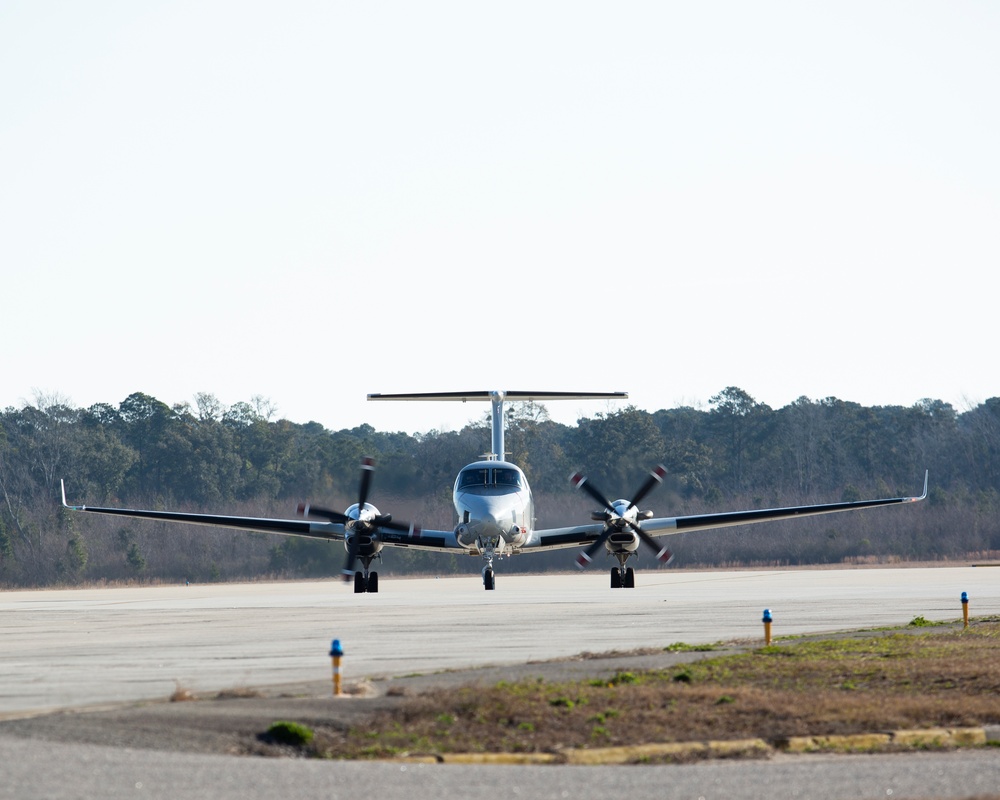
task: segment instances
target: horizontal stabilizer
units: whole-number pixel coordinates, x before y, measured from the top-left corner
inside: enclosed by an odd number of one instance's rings
[[[393,394],[367,394],[368,401],[388,400],[401,401],[490,401],[496,399],[511,401],[539,401],[563,399],[628,399],[628,392],[552,392],[542,391],[538,392],[507,390],[503,391],[441,392]]]

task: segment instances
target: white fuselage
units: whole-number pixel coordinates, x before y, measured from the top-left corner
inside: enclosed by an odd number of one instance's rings
[[[530,488],[522,470],[511,462],[487,460],[469,464],[460,471],[455,483],[453,500],[458,519],[455,533],[459,544],[473,552],[495,551],[499,554],[516,552],[530,535],[534,524],[533,502]]]

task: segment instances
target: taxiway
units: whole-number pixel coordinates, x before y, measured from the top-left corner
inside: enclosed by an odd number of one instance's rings
[[[336,637],[344,644],[344,679],[385,677],[568,657],[579,653],[762,638],[762,609],[772,609],[774,636],[903,625],[919,615],[931,621],[961,618],[960,594],[968,591],[972,616],[1000,614],[1000,569],[964,566],[931,568],[733,571],[713,572],[668,570],[639,572],[636,590],[610,590],[606,573],[522,576],[498,575],[497,591],[485,592],[476,577],[437,579],[385,579],[379,594],[356,594],[337,581],[0,592],[0,719],[123,701],[167,698],[178,688],[203,692],[330,679],[329,643]]]

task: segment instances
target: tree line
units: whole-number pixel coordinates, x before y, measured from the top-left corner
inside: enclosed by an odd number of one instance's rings
[[[0,586],[33,586],[90,581],[174,581],[326,576],[337,572],[345,556],[342,544],[67,512],[61,507],[59,481],[65,477],[71,503],[287,517],[303,499],[343,508],[356,501],[361,458],[373,457],[378,465],[370,499],[382,511],[429,528],[452,529],[451,490],[455,474],[489,445],[488,412],[458,431],[413,434],[377,431],[369,425],[334,431],[314,422],[299,424],[279,417],[264,397],[226,407],[210,394],[198,394],[193,402],[171,405],[139,392],[118,403],[77,408],[57,396],[38,394],[32,402],[0,412]],[[648,412],[630,406],[565,425],[552,421],[541,403],[510,403],[506,408],[508,458],[524,469],[535,493],[539,528],[589,521],[592,502],[571,488],[567,475],[581,469],[608,497],[630,497],[652,466],[663,463],[670,477],[642,503],[660,516],[918,494],[925,468],[932,474],[928,503],[671,537],[677,566],[725,566],[989,558],[1000,544],[1000,397],[959,413],[948,403],[925,399],[911,406],[868,407],[834,398],[815,401],[804,397],[775,410],[734,386],[712,397],[705,409],[685,407]],[[397,549],[385,553],[384,573],[479,572],[480,559]],[[566,569],[572,562],[572,551],[523,555],[502,564],[504,571]]]

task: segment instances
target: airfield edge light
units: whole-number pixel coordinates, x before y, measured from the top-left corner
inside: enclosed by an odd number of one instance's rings
[[[342,696],[341,675],[341,659],[344,654],[343,648],[339,639],[334,639],[331,645],[330,656],[332,657],[333,679],[333,692],[334,696]]]

